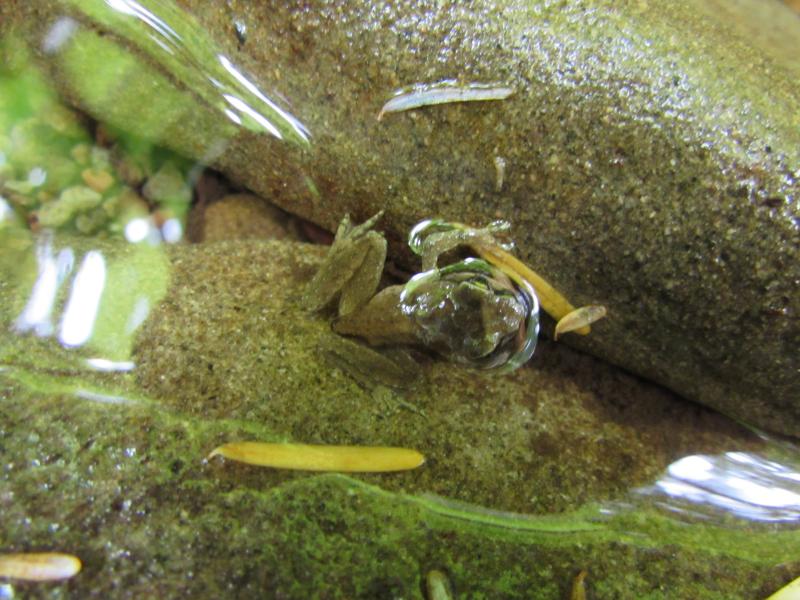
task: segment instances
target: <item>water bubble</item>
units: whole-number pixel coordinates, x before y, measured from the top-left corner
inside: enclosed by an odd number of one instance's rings
[[[469,258],[439,269],[431,269],[412,278],[406,285],[401,297],[401,309],[418,325],[421,342],[438,353],[455,362],[482,369],[500,368],[509,372],[527,362],[535,349],[539,326],[539,305],[533,288],[525,282],[518,283],[511,279],[500,269],[480,259]]]

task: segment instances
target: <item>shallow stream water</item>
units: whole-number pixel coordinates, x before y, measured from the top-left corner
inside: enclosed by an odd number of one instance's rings
[[[318,355],[317,339],[329,334],[328,317],[303,313],[298,300],[325,251],[308,243],[325,235],[300,218],[280,230],[284,240],[236,240],[244,225],[275,221],[257,211],[216,222],[208,207],[246,186],[207,167],[236,135],[263,136],[282,146],[320,202],[334,202],[318,190],[330,188],[305,164],[320,143],[278,87],[271,91],[219,48],[191,16],[169,2],[66,2],[63,17],[49,19],[35,40],[6,36],[0,78],[0,453],[0,552],[61,551],[79,555],[85,570],[64,583],[0,583],[0,597],[174,597],[179,594],[287,597],[425,597],[424,578],[434,568],[444,571],[458,597],[561,597],[582,570],[590,597],[759,597],[800,575],[800,451],[794,441],[751,429],[611,367],[549,342],[516,374],[487,376],[422,355],[423,388],[409,393],[356,381]],[[361,445],[421,445],[428,462],[418,470],[395,476],[298,475],[260,470],[205,457],[218,444],[237,439]],[[158,115],[126,132],[111,108],[109,125],[90,96],[128,85]],[[214,128],[195,132],[201,161],[167,149],[158,123],[192,129],[192,102],[218,117]],[[48,69],[68,71],[80,60],[91,61],[98,75],[83,99],[65,98],[49,83]],[[232,2],[226,5],[232,30],[243,44],[251,28]],[[91,33],[102,26],[120,40],[116,54],[106,54]],[[200,241],[210,224],[231,230],[225,241]],[[146,84],[137,62],[152,64],[163,79]],[[163,94],[176,81],[182,94]],[[647,412],[664,416],[663,428]]]

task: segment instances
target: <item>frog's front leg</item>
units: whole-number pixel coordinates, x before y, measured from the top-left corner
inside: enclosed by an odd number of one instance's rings
[[[378,288],[386,257],[387,247],[385,237],[370,229],[382,215],[381,211],[363,224],[355,226],[351,224],[350,218],[346,215],[339,226],[335,239],[323,263],[308,286],[305,303],[308,308],[315,311],[321,309],[339,295],[338,314],[343,315],[351,313],[357,308],[367,303]]]
[[[403,310],[401,296],[405,287],[404,285],[396,285],[385,288],[377,294],[358,310],[342,316],[333,323],[333,330],[339,334],[360,337],[373,346],[392,345],[416,345],[420,343],[418,329],[413,320]]]

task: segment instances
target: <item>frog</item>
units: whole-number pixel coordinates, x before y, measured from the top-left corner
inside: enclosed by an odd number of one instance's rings
[[[324,342],[324,351],[346,363],[346,370],[358,378],[373,376],[387,380],[392,387],[416,381],[407,352],[396,348],[421,349],[465,366],[481,368],[515,368],[528,360],[535,347],[539,326],[537,297],[531,285],[521,278],[516,281],[497,266],[473,257],[442,267],[438,267],[439,256],[459,246],[499,245],[494,236],[506,225],[495,223],[484,228],[454,227],[441,220],[425,220],[412,229],[408,242],[412,250],[421,255],[423,270],[404,284],[391,285],[378,291],[386,260],[387,248],[385,237],[372,228],[383,215],[382,211],[356,226],[347,214],[341,221],[328,254],[307,288],[304,305],[312,311],[319,311],[337,301],[336,316],[332,324],[332,331],[345,338],[339,343],[329,340]],[[355,342],[353,338],[365,341],[366,347]]]

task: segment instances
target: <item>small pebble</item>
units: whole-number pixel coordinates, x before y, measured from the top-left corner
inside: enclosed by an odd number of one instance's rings
[[[191,220],[193,224],[192,239],[205,242],[238,239],[284,239],[293,237],[290,225],[290,219],[288,215],[259,197],[251,194],[232,194],[212,203],[205,207],[200,219],[194,214]]]
[[[191,190],[188,185],[185,177],[174,164],[167,162],[152,176],[148,179],[143,188],[142,192],[145,198],[157,203],[163,202],[172,203],[183,203],[188,205],[191,199]]]
[[[81,171],[81,176],[84,182],[92,189],[97,192],[102,194],[112,186],[114,182],[113,176],[107,171],[88,168]]]
[[[92,168],[105,170],[110,168],[111,158],[110,151],[104,147],[92,146],[90,154]]]

